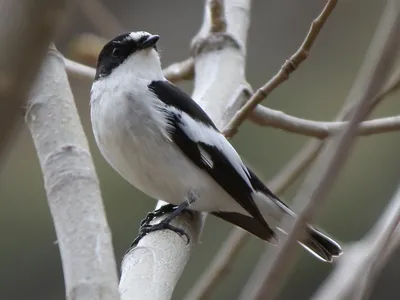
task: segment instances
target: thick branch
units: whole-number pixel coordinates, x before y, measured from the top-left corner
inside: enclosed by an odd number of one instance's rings
[[[210,34],[211,22],[209,10],[211,1],[207,1],[205,16],[202,27],[209,29],[201,32],[194,41],[194,62],[196,75],[195,80],[195,86],[192,97],[199,103],[215,122],[218,127],[222,128],[244,102],[244,98],[232,93],[244,82],[243,72],[238,71],[244,69],[244,59],[243,52],[236,44],[245,45],[249,20],[249,0],[227,0],[225,4],[229,39],[219,38],[218,34]],[[161,231],[148,234],[141,240],[136,248],[132,250],[125,256],[122,268],[122,275],[120,286],[122,299],[156,299],[165,300],[171,298],[173,290],[193,248],[196,244],[199,233],[203,219],[197,213],[194,220],[190,215],[183,215],[175,220],[174,226],[183,227],[192,238],[188,247],[178,235],[169,231]],[[234,22],[235,26],[230,27]]]
[[[363,88],[356,93],[359,103],[344,132],[327,145],[314,168],[307,177],[302,188],[294,200],[295,206],[300,212],[294,225],[290,226],[292,222],[289,218],[285,218],[281,227],[289,233],[288,237],[278,249],[274,249],[271,261],[260,276],[261,280],[257,284],[251,296],[247,295],[247,299],[274,299],[278,291],[286,270],[293,260],[293,253],[296,248],[296,242],[303,233],[305,224],[310,222],[313,215],[321,205],[323,198],[345,161],[354,139],[355,133],[359,123],[370,113],[371,98],[379,92],[389,74],[399,48],[398,36],[400,32],[399,6],[393,2],[389,2],[386,8],[380,24],[367,55],[371,59],[364,69],[365,73]]]
[[[95,171],[87,142],[75,105],[65,71],[62,57],[53,47],[48,53],[31,94],[26,113],[26,122],[30,130],[36,148],[44,178],[44,183],[48,201],[55,227],[62,260],[65,282],[67,299],[73,300],[100,299],[104,300],[119,299],[116,268],[110,232],[107,222],[102,202],[98,180]]]
[[[0,29],[1,50],[0,59],[0,156],[5,147],[7,139],[11,134],[17,121],[26,100],[27,93],[41,62],[49,43],[52,38],[65,6],[66,0],[27,0],[23,1],[2,1],[0,12],[0,18],[1,22]]]

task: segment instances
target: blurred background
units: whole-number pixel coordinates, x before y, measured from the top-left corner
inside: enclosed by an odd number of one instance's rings
[[[41,172],[28,130],[23,125],[0,163],[0,294],[3,299],[64,299],[64,286],[58,246],[43,187]],[[264,105],[300,117],[318,120],[331,120],[341,106],[360,66],[384,5],[386,1],[354,0],[340,1],[317,40],[309,58],[285,83],[270,95]],[[316,220],[319,226],[343,243],[360,239],[372,226],[393,194],[400,177],[400,132],[360,138],[339,178],[329,194],[327,204]],[[257,88],[270,78],[299,46],[309,28],[311,22],[319,13],[326,2],[317,0],[253,0],[251,26],[248,39],[247,78],[253,87]],[[144,30],[161,35],[160,45],[164,67],[189,56],[189,43],[201,24],[203,12],[203,1],[168,0],[103,0],[104,5],[116,16],[126,31]],[[89,140],[100,181],[108,219],[112,230],[117,264],[121,262],[122,255],[136,235],[139,223],[146,213],[154,208],[155,202],[128,184],[107,165],[93,142],[89,116],[89,81],[71,81],[79,112]],[[266,181],[272,178],[287,161],[307,142],[308,138],[258,126],[247,122],[233,140],[234,145],[247,163]],[[209,216],[202,237],[202,242],[193,254],[174,294],[174,299],[181,299],[211,260],[232,227],[221,221]],[[302,251],[300,260],[291,273],[290,279],[282,290],[281,299],[308,299],[333,267],[320,262]],[[213,299],[235,299],[251,273],[259,256],[265,249],[265,244],[252,237],[232,267],[229,274],[213,295]],[[73,57],[72,46],[77,37],[84,33],[100,34],[78,6],[72,8],[57,41],[57,47],[68,57]],[[400,270],[400,251],[395,254],[379,277],[371,299],[398,299],[398,278]],[[383,102],[374,113],[373,117],[399,114],[398,93]],[[301,179],[282,195],[286,202],[290,202]],[[178,84],[190,94],[193,85],[189,82]],[[111,38],[120,32],[111,32],[105,38]]]

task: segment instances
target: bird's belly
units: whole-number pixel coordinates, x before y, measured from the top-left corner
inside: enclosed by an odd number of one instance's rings
[[[195,202],[190,205],[191,209],[204,212],[221,211],[242,211],[241,207],[230,197],[228,193],[224,190],[203,170],[199,168],[186,158],[182,152],[171,142],[166,139],[162,141],[163,137],[156,137],[156,140],[160,139],[159,144],[154,143],[153,139],[141,138],[129,138],[116,135],[108,137],[114,140],[99,145],[102,153],[109,163],[130,183],[143,192],[156,199],[160,199],[172,204],[177,205],[188,200],[187,197],[190,193],[196,197]],[[154,139],[154,132],[147,134],[152,134]]]
[[[129,182],[143,192],[156,199],[160,199],[172,204],[177,205],[185,201],[188,194],[194,194],[198,198],[190,205],[192,209],[205,212],[220,211],[226,211],[239,212],[243,211],[239,204],[203,170],[199,168],[186,157],[160,129],[151,113],[144,107],[133,101],[128,107],[127,102],[117,98],[121,101],[111,108],[106,105],[92,105],[92,124],[95,137],[100,150],[107,161]],[[131,106],[137,104],[133,110]]]

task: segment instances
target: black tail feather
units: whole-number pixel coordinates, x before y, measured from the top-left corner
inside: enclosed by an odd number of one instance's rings
[[[305,249],[318,258],[326,262],[332,262],[334,257],[340,256],[342,254],[342,250],[339,244],[329,237],[318,230],[308,225],[307,230],[307,238],[303,241],[299,242]],[[212,214],[224,220],[242,228],[261,239],[273,244],[278,244],[278,238],[275,232],[266,224],[262,224],[254,218],[237,213],[219,212],[213,212]]]
[[[342,254],[342,250],[339,244],[329,237],[313,227],[310,226],[307,228],[308,236],[305,241],[299,242],[303,247],[317,257],[324,261],[328,262],[332,262],[334,257],[338,257]]]

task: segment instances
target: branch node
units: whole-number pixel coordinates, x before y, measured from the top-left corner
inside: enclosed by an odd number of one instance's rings
[[[201,54],[214,51],[219,51],[224,49],[230,47],[242,50],[240,45],[236,39],[230,34],[225,32],[218,32],[216,33],[212,33],[205,37],[197,37],[193,39],[191,46],[191,53],[193,57],[199,56]]]

